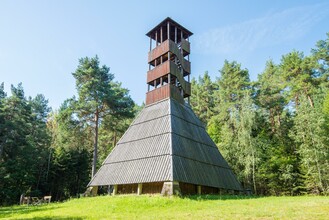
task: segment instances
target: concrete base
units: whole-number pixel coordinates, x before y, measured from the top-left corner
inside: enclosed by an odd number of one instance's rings
[[[166,196],[177,195],[181,195],[181,191],[179,186],[179,182],[173,181],[175,182],[164,182],[163,187],[161,193],[161,195]]]
[[[198,185],[197,188],[197,194],[200,195],[202,194],[201,185]]]
[[[137,195],[141,195],[142,193],[142,183],[140,183],[138,184]]]
[[[118,185],[114,185],[113,187],[113,191],[112,195],[115,196],[118,192]]]
[[[92,197],[93,196],[97,196],[98,188],[98,186],[93,186],[91,192]]]

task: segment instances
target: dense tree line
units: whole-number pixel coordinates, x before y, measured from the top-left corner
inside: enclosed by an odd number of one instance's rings
[[[307,193],[322,194],[329,193],[329,64],[329,33],[328,38],[317,43],[315,49],[311,49],[311,55],[307,56],[300,52],[294,51],[282,56],[281,62],[277,64],[270,60],[266,63],[265,70],[258,76],[258,80],[254,82],[250,81],[248,70],[242,68],[240,63],[234,62],[225,61],[216,80],[212,81],[207,72],[198,78],[192,80],[192,90],[191,105],[195,112],[205,124],[209,133],[245,188],[251,188],[256,194],[271,195],[294,195]]]
[[[52,200],[60,200],[78,196],[86,191],[86,187],[95,171],[115,145],[117,141],[128,127],[135,113],[139,110],[130,97],[127,89],[122,88],[121,84],[115,81],[107,66],[100,66],[98,56],[91,58],[83,58],[79,60],[79,64],[76,70],[72,75],[76,80],[76,85],[78,96],[65,100],[58,110],[52,111],[46,98],[42,95],[26,98],[21,84],[11,87],[11,93],[9,97],[4,91],[4,84],[0,84],[0,204],[11,204],[18,203],[21,194],[35,196],[52,195]]]
[[[306,193],[329,194],[329,33],[328,38],[318,42],[309,57],[296,50],[284,55],[278,65],[271,60],[266,63],[266,67],[255,82],[250,81],[248,70],[242,68],[238,62],[225,61],[216,80],[212,80],[207,72],[198,78],[192,80],[192,89],[191,106],[206,126],[208,132],[240,180],[244,188],[251,188],[255,194],[270,195],[296,195]],[[57,111],[52,111],[48,104],[48,100],[42,95],[26,98],[21,84],[11,87],[11,95],[7,95],[4,90],[4,84],[0,84],[0,204],[10,204],[17,203],[21,194],[35,196],[52,195],[54,200],[61,200],[74,196],[78,196],[86,190],[86,185],[128,127],[134,116],[140,109],[131,99],[127,89],[122,88],[121,84],[115,81],[107,66],[100,66],[98,56],[91,58],[80,58],[76,71],[72,74],[76,81],[77,96],[65,100]]]

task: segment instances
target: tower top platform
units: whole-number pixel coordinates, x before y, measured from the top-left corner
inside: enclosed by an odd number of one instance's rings
[[[151,30],[146,34],[146,35],[154,40],[156,40],[156,38],[155,33],[159,31],[161,28],[162,27],[166,30],[168,23],[173,27],[175,27],[183,33],[183,38],[187,39],[188,37],[193,35],[193,33],[175,21],[169,17],[166,18]],[[174,32],[170,33],[173,34],[174,34]]]

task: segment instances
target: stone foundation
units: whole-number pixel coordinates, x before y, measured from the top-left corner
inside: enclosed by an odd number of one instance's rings
[[[175,181],[173,182],[164,182],[163,187],[161,191],[161,195],[167,196],[176,195],[181,195],[181,191],[179,185],[179,183]]]
[[[198,195],[196,194],[203,195],[207,194],[220,195],[224,194],[233,195],[238,195],[242,192],[237,191],[212,187],[193,184],[174,181],[169,181],[167,182],[161,182],[130,184],[112,185],[108,187],[108,194],[114,195],[121,194],[135,194],[139,195],[144,194],[160,194],[164,196],[179,195]],[[91,195],[95,196],[97,192],[98,186],[92,188]]]

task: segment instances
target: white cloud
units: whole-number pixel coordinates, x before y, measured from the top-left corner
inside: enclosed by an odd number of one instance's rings
[[[287,9],[280,12],[271,13],[263,17],[250,20],[227,27],[222,27],[210,30],[195,37],[195,50],[204,53],[229,54],[245,51],[252,51],[260,47],[271,45],[276,45],[285,42],[300,38],[301,37],[311,30],[312,26],[329,15],[329,4],[327,3],[311,5]]]

